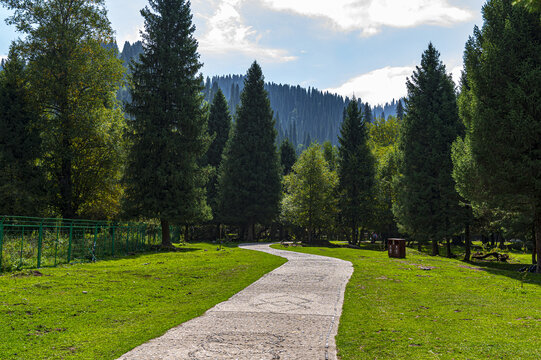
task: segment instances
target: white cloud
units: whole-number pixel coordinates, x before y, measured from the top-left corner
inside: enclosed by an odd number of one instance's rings
[[[451,75],[456,86],[458,87],[460,84],[460,80],[463,68],[463,67],[461,64],[460,66],[456,66],[451,69]]]
[[[389,102],[393,99],[397,99],[403,97],[407,94],[406,81],[407,77],[411,77],[415,67],[391,67],[387,66],[356,77],[349,80],[347,82],[336,88],[327,89],[329,92],[351,97],[354,95],[358,98],[373,105]]]
[[[382,27],[408,28],[426,24],[431,25],[447,26],[472,19],[473,15],[471,11],[448,4],[448,0],[336,0],[332,1],[326,0],[262,0],[264,4],[274,10],[281,11],[290,11],[305,16],[325,19],[330,22],[331,26],[337,30],[346,31],[360,30],[362,36],[371,36],[380,32]]]
[[[207,30],[199,40],[199,49],[202,53],[211,54],[223,54],[235,52],[241,53],[262,62],[288,62],[296,59],[296,57],[291,55],[285,50],[265,47],[259,44],[261,36],[250,26],[245,25],[241,16],[238,10],[244,0],[222,0],[215,14],[207,20]]]

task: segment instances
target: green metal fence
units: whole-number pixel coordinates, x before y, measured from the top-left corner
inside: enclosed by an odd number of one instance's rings
[[[161,244],[161,227],[157,225],[136,223],[124,223],[100,221],[59,219],[53,218],[37,218],[0,215],[0,271],[10,271],[31,268],[50,267],[65,263],[88,261],[93,261],[112,256],[122,255],[149,250],[153,245]]]

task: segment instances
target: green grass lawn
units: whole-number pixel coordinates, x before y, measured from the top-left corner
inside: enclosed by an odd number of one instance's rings
[[[227,299],[253,282],[263,275],[284,263],[285,259],[263,253],[230,247],[218,252],[216,246],[198,243],[187,245],[182,252],[137,255],[116,260],[103,261],[91,264],[65,265],[58,268],[38,269],[42,276],[37,276],[30,270],[20,273],[0,275],[0,359],[114,359],[132,348],[164,333],[172,327],[202,314],[214,305]]]
[[[406,259],[389,259],[386,252],[373,250],[367,244],[361,250],[338,247],[290,247],[289,250],[334,257],[350,261],[354,264],[354,273],[346,289],[343,311],[336,339],[340,357],[344,360],[359,359],[526,359],[541,360],[541,275],[519,273],[515,269],[528,264],[531,259],[528,254],[512,256],[513,264],[496,264],[489,262],[465,263],[461,261],[439,257],[431,257],[408,248]],[[523,265],[516,263],[524,258]]]

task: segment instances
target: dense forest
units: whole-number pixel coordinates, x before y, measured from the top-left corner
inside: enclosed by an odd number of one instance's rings
[[[197,228],[202,238],[215,240],[220,229],[234,232],[239,239],[275,238],[320,242],[345,239],[354,246],[374,232],[383,238],[404,236],[422,246],[431,244],[433,255],[438,255],[441,242],[446,244],[445,256],[452,257],[451,242],[463,245],[470,260],[472,233],[503,247],[505,240],[522,239],[520,246],[532,251],[532,259],[541,273],[541,80],[540,76],[541,26],[539,11],[508,0],[489,0],[482,10],[484,22],[465,43],[463,76],[457,89],[435,46],[430,42],[408,82],[406,99],[379,107],[313,89],[265,82],[263,70],[255,60],[244,76],[232,75],[204,79],[188,1],[154,1],[142,11],[145,21],[144,43],[126,44],[120,53],[116,45],[104,46],[113,35],[102,0],[33,2],[0,0],[18,13],[11,20],[26,37],[13,43],[0,77],[0,213],[6,214],[162,222],[163,246],[170,247],[169,224]],[[59,16],[60,8],[69,15]]]
[[[349,98],[312,88],[307,89],[297,85],[280,84],[265,82],[265,89],[268,93],[276,122],[276,127],[278,134],[277,140],[279,144],[284,138],[288,138],[299,151],[307,147],[313,140],[322,143],[328,140],[334,145],[338,145],[338,137],[344,111],[350,101]],[[223,93],[228,103],[231,114],[235,115],[237,107],[240,103],[240,95],[243,90],[245,75],[223,75],[221,76],[206,77],[204,84],[204,92],[205,100],[210,103],[219,88]],[[143,44],[139,41],[134,43],[125,42],[119,56],[129,71],[129,64],[132,60],[136,60],[143,51]],[[389,104],[368,104],[373,118],[392,116],[396,115],[397,100],[393,99]],[[119,98],[123,101],[130,101],[128,89],[123,87],[119,92]],[[115,43],[113,47],[119,50]]]

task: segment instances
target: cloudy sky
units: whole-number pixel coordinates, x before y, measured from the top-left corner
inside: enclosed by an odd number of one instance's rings
[[[253,60],[257,60],[262,66],[267,81],[313,87],[349,96],[354,95],[373,104],[385,102],[406,95],[405,80],[412,72],[430,41],[437,47],[449,72],[458,77],[461,66],[464,45],[475,24],[482,25],[481,8],[486,0],[192,0],[192,9],[204,75],[244,74]],[[137,41],[143,25],[139,10],[147,4],[147,0],[105,0],[120,49],[125,41]],[[10,42],[18,36],[11,27],[2,22],[0,26],[0,56],[7,54]],[[6,18],[10,13],[0,7],[0,18]]]

